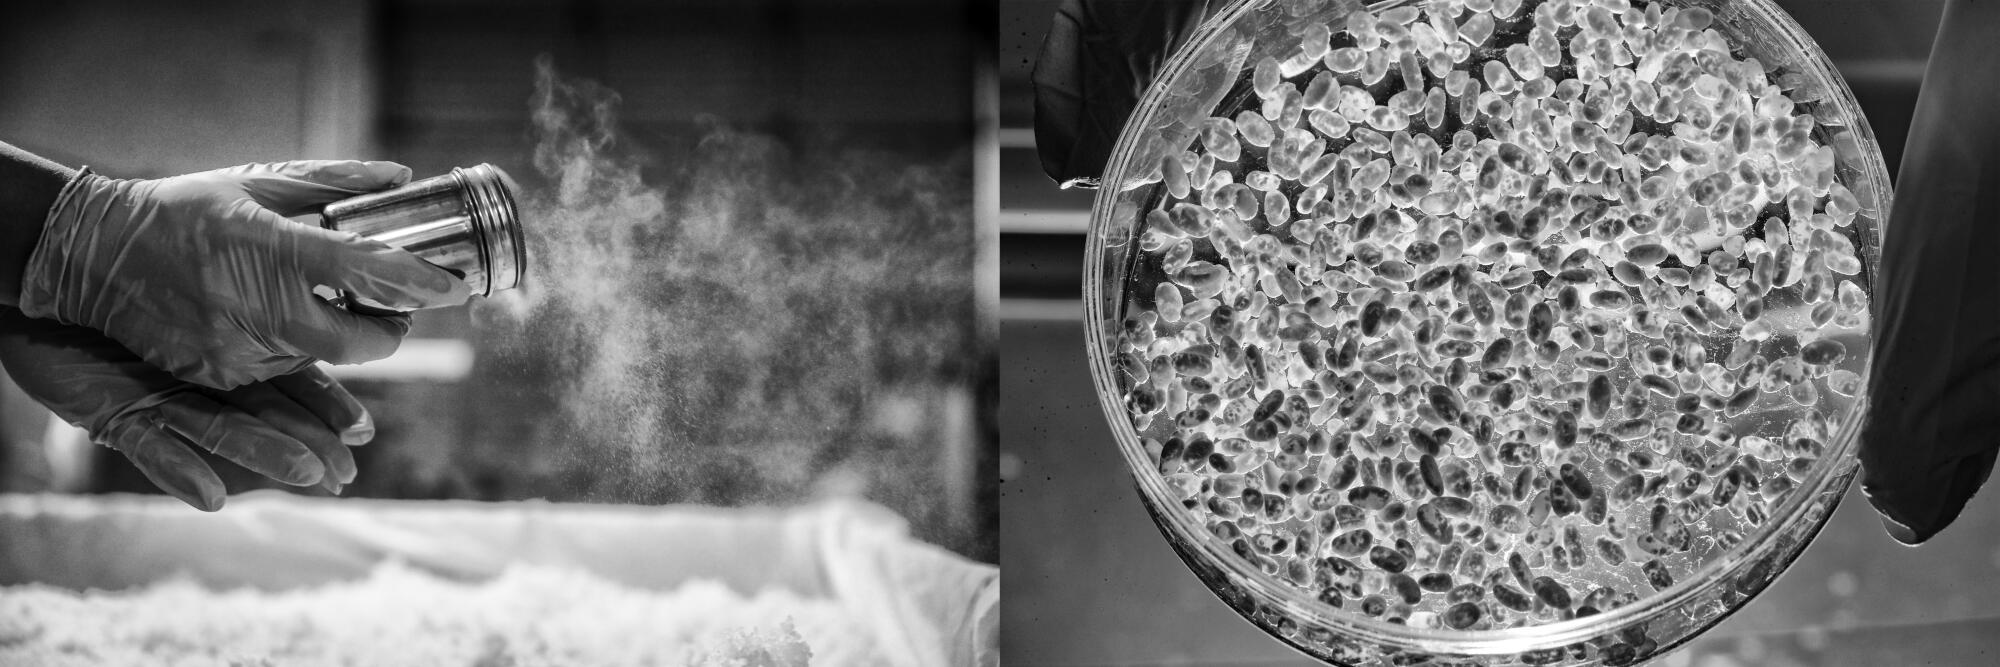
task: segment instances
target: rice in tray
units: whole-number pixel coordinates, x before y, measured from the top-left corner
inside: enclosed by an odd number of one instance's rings
[[[665,592],[628,587],[576,569],[515,565],[490,582],[456,582],[392,562],[377,567],[366,579],[280,592],[249,590],[214,591],[182,578],[128,591],[78,591],[39,584],[0,588],[0,665],[81,666],[85,665],[236,666],[401,665],[490,667],[668,665],[751,667],[883,664],[864,617],[847,611],[837,601],[805,598],[786,590],[766,590],[747,596],[713,581],[695,580]]]

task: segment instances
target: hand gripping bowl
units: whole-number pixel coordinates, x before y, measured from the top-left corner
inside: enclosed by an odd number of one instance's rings
[[[1313,657],[1336,664],[1631,664],[1663,653],[1713,625],[1764,588],[1813,538],[1851,481],[1867,363],[1871,288],[1890,189],[1878,147],[1853,97],[1816,44],[1769,0],[1387,0],[1239,0],[1204,24],[1167,64],[1123,131],[1093,210],[1085,288],[1092,373],[1145,505],[1174,549],[1205,584],[1259,628]]]

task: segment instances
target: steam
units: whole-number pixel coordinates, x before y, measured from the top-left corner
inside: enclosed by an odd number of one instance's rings
[[[969,155],[915,165],[895,154],[853,149],[810,148],[708,119],[699,132],[654,153],[620,132],[618,95],[592,82],[563,80],[546,59],[539,63],[532,109],[535,172],[522,178],[530,270],[522,289],[480,311],[491,326],[488,357],[534,388],[516,424],[534,433],[495,432],[490,437],[534,438],[543,458],[533,462],[587,499],[743,503],[793,500],[849,469],[881,469],[868,486],[892,504],[919,504],[935,485],[925,481],[886,482],[886,476],[922,477],[925,443],[905,442],[875,426],[885,401],[965,384],[979,358],[974,292]]]

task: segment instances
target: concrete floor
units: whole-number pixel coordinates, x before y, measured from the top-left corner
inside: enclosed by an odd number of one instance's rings
[[[1009,665],[1291,665],[1309,662],[1245,622],[1218,600],[1180,563],[1144,513],[1127,470],[1114,447],[1084,361],[1082,328],[1076,320],[1014,319],[1002,324],[1002,484],[1003,652]],[[1722,625],[1659,663],[1679,667],[1721,667],[1761,665],[2000,665],[2000,505],[1989,490],[1949,530],[1921,548],[1902,548],[1884,534],[1867,503],[1854,490],[1810,549],[1775,584]],[[1062,302],[1043,307],[1044,318],[1064,311]]]

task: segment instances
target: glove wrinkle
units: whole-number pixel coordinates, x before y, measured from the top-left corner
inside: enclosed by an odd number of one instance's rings
[[[324,465],[305,445],[263,421],[251,418],[235,408],[220,405],[200,395],[191,394],[178,401],[162,405],[158,410],[169,427],[185,439],[198,444],[215,454],[253,471],[294,486],[307,486],[319,483],[325,471]]]
[[[120,429],[116,425],[129,423],[142,425],[143,428],[164,428],[166,424],[165,418],[157,411],[159,406],[172,400],[176,395],[188,392],[190,388],[182,385],[149,394],[120,406],[114,407],[107,417],[100,418],[98,424],[76,424],[89,432],[96,433],[101,432],[114,433]],[[100,445],[116,447],[107,442],[99,441]]]

